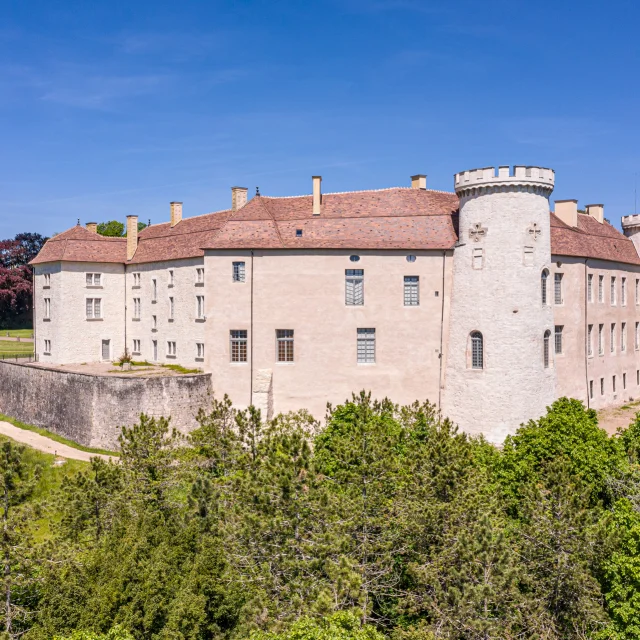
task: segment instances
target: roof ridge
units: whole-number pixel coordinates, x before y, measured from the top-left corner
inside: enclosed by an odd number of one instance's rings
[[[410,187],[405,187],[397,186],[395,187],[391,187],[376,189],[369,189],[335,192],[323,192],[322,195],[339,195],[363,193],[381,192],[395,190],[403,190],[410,191],[412,190],[419,191]],[[272,199],[289,199],[307,197],[312,197],[312,194],[300,194],[302,195],[279,196],[275,196],[261,195],[261,197]],[[455,196],[455,192],[451,192],[432,189],[423,190],[432,193],[440,193]]]
[[[225,209],[223,210],[219,210],[191,216],[182,219],[181,221],[191,220],[197,218],[228,212],[232,212],[232,209]],[[170,224],[170,220],[165,222],[158,223],[150,225],[144,228],[150,228],[153,226],[161,226],[165,225]]]

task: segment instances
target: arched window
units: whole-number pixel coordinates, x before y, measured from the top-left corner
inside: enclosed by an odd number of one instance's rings
[[[471,367],[474,369],[483,369],[483,338],[482,333],[475,331],[471,333]]]
[[[549,273],[547,269],[544,269],[541,274],[541,290],[542,304],[547,306],[548,302],[548,294],[547,289],[548,279]]]
[[[544,368],[549,368],[550,364],[550,338],[551,334],[550,330],[546,330],[544,334],[543,345],[543,354]]]

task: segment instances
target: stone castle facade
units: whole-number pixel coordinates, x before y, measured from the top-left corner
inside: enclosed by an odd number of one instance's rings
[[[182,203],[171,203],[169,222],[148,227],[138,234],[136,216],[127,217],[127,238],[107,238],[97,235],[95,222],[72,228],[50,239],[35,260],[35,348],[42,363],[61,364],[114,360],[127,350],[136,359],[194,367],[210,373],[215,394],[228,394],[237,406],[258,405],[266,415],[305,408],[321,419],[327,402],[338,403],[363,388],[401,403],[430,400],[465,430],[498,442],[528,419],[539,417],[556,397],[572,396],[597,409],[626,402],[640,395],[640,215],[622,218],[623,235],[604,219],[603,205],[589,205],[579,212],[576,200],[556,201],[553,213],[549,203],[556,175],[548,168],[518,166],[478,169],[455,174],[453,193],[427,190],[425,175],[412,176],[410,188],[322,194],[321,177],[313,177],[311,196],[247,198],[247,189],[233,187],[231,209],[182,219]]]

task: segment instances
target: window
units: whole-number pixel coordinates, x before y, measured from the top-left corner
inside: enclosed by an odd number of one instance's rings
[[[587,294],[588,302],[593,302],[593,274],[588,274],[587,279]]]
[[[563,334],[563,326],[555,326],[555,336],[554,334],[555,342],[555,354],[562,354],[563,350],[562,338]]]
[[[231,356],[231,362],[247,362],[247,330],[230,330]]]
[[[484,250],[481,248],[474,248],[472,254],[472,268],[478,270],[483,268],[483,264]]]
[[[360,269],[347,269],[345,272],[345,304],[351,306],[364,304],[364,293],[363,289],[364,275],[364,270]]]
[[[97,287],[101,286],[101,273],[86,273],[86,287]]]
[[[610,280],[610,301],[611,305],[616,305],[616,277],[612,276]]]
[[[152,302],[156,303],[157,299],[157,281],[154,277],[152,280]]]
[[[285,329],[287,330],[276,330],[277,352],[277,362],[294,362],[294,330]]]
[[[86,298],[86,319],[99,319],[102,317],[101,312],[101,298]]]
[[[303,230],[301,229],[296,229],[296,237],[302,237],[303,233]]]
[[[563,303],[562,286],[563,273],[555,273],[554,278],[554,301],[557,306]]]
[[[593,325],[589,323],[588,327],[587,340],[587,351],[589,356],[593,356],[593,346],[592,341],[593,329]]]
[[[360,260],[360,256],[356,255],[351,255],[349,259],[350,259],[351,262],[357,262]]]
[[[549,330],[546,330],[544,334],[543,341],[543,354],[544,368],[549,368],[550,364],[550,345],[549,345],[551,333]]]
[[[622,352],[626,351],[626,323],[623,322],[621,325],[621,350]]]
[[[612,377],[612,389],[613,393],[616,393],[616,377],[614,374]]]
[[[204,269],[203,267],[199,267],[197,268],[196,269],[196,284],[203,284],[204,282]]]
[[[541,288],[542,304],[547,306],[548,302],[548,294],[547,290],[549,273],[547,269],[544,269],[541,274]]]
[[[200,296],[196,296],[196,309],[197,319],[204,319],[205,317],[204,296],[202,295],[198,295]]]
[[[198,342],[197,344],[196,342],[196,358],[199,359],[203,359],[204,357],[204,343],[202,343]]]
[[[44,280],[43,281],[43,287],[46,288],[50,288],[51,280],[51,274],[47,273],[44,273],[43,276]]]
[[[168,341],[167,344],[167,356],[175,357],[176,355],[176,342],[174,341]]]
[[[599,275],[598,284],[598,302],[603,303],[604,301],[604,277],[603,275]]]
[[[134,354],[140,354],[141,350],[141,341],[138,339],[133,339],[133,343],[132,352]]]
[[[152,315],[152,329],[153,331],[157,330],[157,317],[156,315]]]
[[[604,395],[604,378],[600,378],[600,394],[603,395]]]
[[[139,298],[133,298],[133,319],[138,320],[140,319],[141,313],[141,299]]]
[[[174,319],[174,307],[175,307],[174,303],[174,299],[173,297],[169,297],[169,319],[172,320]]]
[[[603,355],[604,353],[604,345],[603,332],[604,326],[603,324],[599,324],[598,333],[598,351],[599,355]]]
[[[483,349],[483,337],[482,333],[476,331],[471,333],[470,337],[471,341],[471,367],[474,369],[483,369],[483,360],[484,356]]]
[[[419,276],[404,276],[404,306],[419,306]]]
[[[169,287],[173,287],[174,285],[174,270],[169,270],[168,275],[168,285]]]
[[[44,354],[49,355],[50,355],[51,351],[51,341],[47,339],[45,339],[44,342]]]
[[[138,272],[134,272],[133,275],[133,287],[135,288],[139,288],[141,284],[141,274]]]
[[[636,322],[635,325],[635,331],[634,346],[636,351],[639,350],[640,346],[640,322]]]
[[[640,385],[640,368],[638,371],[637,369],[636,375],[637,381],[637,385]]]
[[[371,363],[375,363],[375,328],[357,328],[357,362],[362,364]]]
[[[622,306],[626,306],[626,277],[622,277],[621,280],[621,304]]]
[[[593,399],[594,395],[593,380],[590,380],[589,383],[589,395],[590,399]]]
[[[623,373],[622,376],[623,386],[623,390],[627,389],[626,388],[626,373]]]
[[[615,323],[611,323],[610,330],[610,349],[611,353],[615,353]]]
[[[636,305],[640,303],[640,279],[636,278],[635,283],[635,301]]]
[[[245,262],[233,262],[232,265],[233,269],[232,270],[232,278],[233,282],[245,282]]]
[[[412,263],[416,261],[416,256],[414,255],[407,255],[406,258],[407,262],[408,262]]]
[[[50,298],[44,298],[44,319],[48,321],[51,317],[50,312],[51,314],[51,309]]]

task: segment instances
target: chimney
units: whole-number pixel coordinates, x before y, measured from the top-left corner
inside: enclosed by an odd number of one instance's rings
[[[243,187],[231,187],[232,195],[232,205],[231,207],[232,211],[236,211],[243,207],[247,202],[247,197],[248,189]]]
[[[427,176],[423,174],[418,174],[411,177],[411,189],[421,189],[426,190],[426,184]]]
[[[170,202],[170,224],[171,228],[177,225],[182,219],[182,202]]]
[[[578,201],[573,199],[568,200],[555,200],[555,215],[566,224],[571,227],[577,227],[577,205]]]
[[[87,222],[86,225],[86,229],[91,232],[96,233],[97,233],[97,223],[95,222]]]
[[[138,215],[128,215],[126,228],[127,236],[127,260],[131,260],[133,257],[136,251],[138,243]]]
[[[321,191],[321,186],[322,176],[312,176],[313,186],[313,215],[320,215],[321,211],[322,196]]]
[[[604,221],[604,204],[590,204],[586,206],[586,213],[595,219],[602,224]]]

